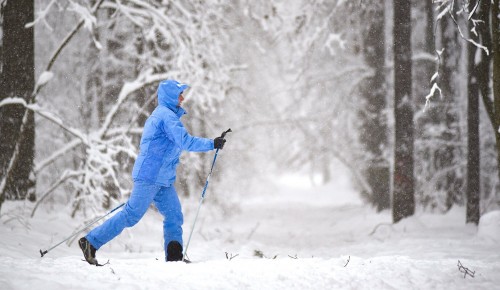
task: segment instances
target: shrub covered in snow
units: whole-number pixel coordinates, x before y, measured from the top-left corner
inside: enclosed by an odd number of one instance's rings
[[[481,216],[478,228],[478,234],[477,232],[478,237],[486,239],[491,240],[498,243],[500,242],[500,210],[495,210],[497,211],[492,211],[485,214]]]

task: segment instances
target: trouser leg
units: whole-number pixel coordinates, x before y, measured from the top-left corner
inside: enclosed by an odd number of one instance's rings
[[[164,245],[165,253],[167,256],[167,247],[170,241],[176,241],[183,245],[182,234],[183,216],[180,202],[176,191],[174,187],[170,186],[171,187],[163,187],[154,199],[155,204],[157,208],[164,218],[163,228],[164,232]]]
[[[130,227],[136,224],[143,216],[156,195],[162,187],[157,185],[136,182],[130,197],[123,209],[99,226],[88,233],[86,237],[89,242],[97,249],[111,240],[122,232],[125,227]]]

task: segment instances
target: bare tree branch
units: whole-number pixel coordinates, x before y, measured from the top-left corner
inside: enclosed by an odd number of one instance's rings
[[[78,177],[84,174],[84,172],[71,172],[65,171],[62,176],[42,194],[42,196],[37,202],[35,206],[32,211],[31,216],[33,218],[36,211],[39,205],[44,201],[46,197],[67,180],[69,179]]]

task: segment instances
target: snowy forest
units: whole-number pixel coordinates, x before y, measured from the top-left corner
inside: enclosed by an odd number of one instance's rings
[[[0,289],[27,289],[40,284],[52,289],[83,289],[116,285],[109,279],[134,282],[134,267],[141,266],[150,284],[128,284],[133,289],[150,289],[181,276],[172,289],[301,289],[426,288],[489,289],[500,282],[500,27],[500,0],[296,0],[177,1],[163,0],[0,0],[0,256],[8,260],[0,269]],[[90,269],[97,279],[86,285],[76,285],[71,270],[87,276],[73,237],[42,260],[37,249],[51,246],[127,201],[134,185],[131,174],[145,121],[156,106],[158,83],[169,78],[189,84],[182,122],[192,135],[213,139],[231,127],[216,163],[192,248],[194,259],[217,261],[177,266],[159,264],[162,250],[160,237],[146,238],[151,233],[161,232],[161,218],[155,213],[101,253],[112,258],[109,272]],[[189,232],[214,152],[182,154],[175,185],[185,213],[184,234]],[[21,272],[39,270],[46,266],[63,271],[61,285],[37,275],[24,279]],[[424,238],[433,245],[431,254],[415,247]],[[303,228],[316,242],[294,234],[292,228]],[[212,281],[207,284],[189,281],[188,274]],[[465,254],[461,257],[451,254],[450,245]],[[437,278],[426,277],[448,266]],[[291,278],[279,270],[285,268],[296,277]],[[351,225],[333,226],[339,219]],[[395,247],[394,253],[377,248],[382,247]],[[419,274],[403,272],[416,267]],[[368,274],[381,270],[377,279]],[[231,275],[243,277],[229,283]],[[437,256],[438,260],[419,266]],[[320,226],[328,221],[327,231]],[[475,267],[477,275],[466,267]]]

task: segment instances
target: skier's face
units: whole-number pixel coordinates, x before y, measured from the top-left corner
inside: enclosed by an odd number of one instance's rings
[[[184,97],[182,92],[179,96],[178,101],[178,106],[180,107],[181,106],[183,101],[184,101]]]

